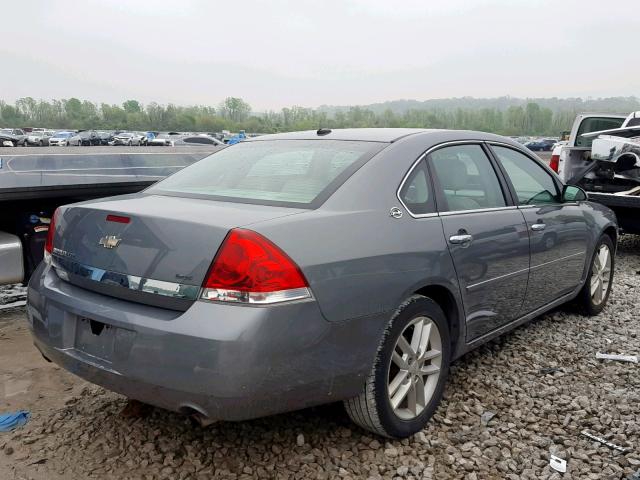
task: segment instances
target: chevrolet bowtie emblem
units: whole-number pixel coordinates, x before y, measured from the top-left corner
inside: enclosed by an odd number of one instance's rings
[[[109,249],[113,249],[117,247],[120,243],[122,238],[112,235],[101,237],[98,243],[105,248]]]

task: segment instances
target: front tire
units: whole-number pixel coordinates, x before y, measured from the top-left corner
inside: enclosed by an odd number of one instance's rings
[[[614,254],[615,250],[612,239],[609,235],[603,234],[600,238],[597,244],[592,257],[589,270],[586,281],[577,298],[578,307],[586,316],[594,316],[599,314],[604,308],[610,294],[613,280],[615,261]]]
[[[447,320],[440,306],[429,298],[414,294],[396,312],[384,331],[372,369],[359,396],[345,401],[345,408],[352,421],[365,429],[382,436],[392,438],[405,438],[423,429],[435,411],[441,400],[448,373],[451,354],[451,344]]]

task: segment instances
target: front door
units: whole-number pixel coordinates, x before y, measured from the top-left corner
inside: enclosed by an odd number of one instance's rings
[[[460,144],[439,149],[429,154],[429,165],[433,172],[437,201],[446,241],[455,266],[465,310],[466,324],[466,340],[471,341],[517,318],[524,300],[529,270],[529,238],[522,212],[512,205],[493,163],[480,144]]]
[[[529,313],[572,291],[580,284],[585,266],[588,241],[588,226],[581,207],[575,203],[562,203],[560,187],[550,173],[535,160],[518,151],[505,146],[492,145],[492,149],[504,169],[516,195],[520,210],[524,215],[529,231],[531,251],[530,273],[527,292],[522,313]]]

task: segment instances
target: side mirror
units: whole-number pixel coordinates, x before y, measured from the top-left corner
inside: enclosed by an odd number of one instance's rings
[[[581,188],[577,186],[573,185],[565,185],[563,189],[562,196],[562,202],[577,202],[589,200],[588,199],[586,192]]]

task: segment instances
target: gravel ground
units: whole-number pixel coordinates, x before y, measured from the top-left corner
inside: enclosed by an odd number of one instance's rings
[[[0,287],[0,307],[8,305],[14,303],[18,301],[22,301],[26,299],[26,287],[19,285],[5,285]]]
[[[466,355],[454,364],[443,403],[426,429],[408,440],[388,441],[366,433],[351,425],[338,404],[242,423],[220,423],[204,429],[177,414],[150,408],[130,417],[120,413],[127,402],[122,397],[86,383],[38,358],[25,367],[33,371],[45,368],[53,390],[60,384],[58,394],[42,395],[39,382],[34,383],[22,397],[12,397],[1,406],[15,406],[16,398],[23,398],[34,414],[27,426],[10,434],[0,434],[0,478],[66,479],[99,478],[115,479],[296,478],[339,478],[530,479],[551,478],[628,479],[640,468],[640,394],[637,364],[595,360],[595,352],[640,354],[637,316],[640,263],[640,237],[624,237],[620,245],[614,290],[607,309],[598,317],[588,318],[573,314],[569,309],[552,312]],[[6,359],[3,340],[28,339],[20,312],[0,315],[0,375]],[[581,436],[580,431],[585,430],[631,450],[625,455]],[[552,452],[568,461],[568,471],[563,476],[549,468],[549,457]],[[496,414],[489,422],[481,420],[488,411]]]

